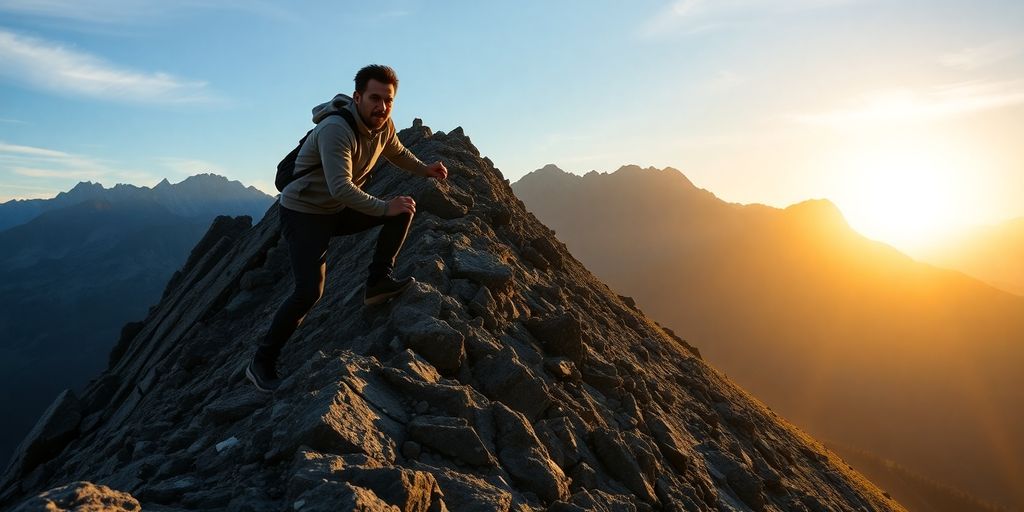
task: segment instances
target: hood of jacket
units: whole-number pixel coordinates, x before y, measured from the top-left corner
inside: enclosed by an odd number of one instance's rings
[[[338,111],[345,108],[351,111],[354,115],[359,131],[364,135],[373,136],[383,131],[387,130],[392,120],[389,118],[387,123],[379,129],[373,130],[366,126],[358,112],[352,98],[344,94],[337,94],[333,99],[327,102],[320,104],[312,108],[312,120],[314,124],[317,124],[332,112]]]

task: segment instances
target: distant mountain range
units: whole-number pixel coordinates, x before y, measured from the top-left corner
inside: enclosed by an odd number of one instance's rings
[[[961,274],[920,263],[885,245],[868,240],[850,229],[839,210],[828,201],[808,201],[785,209],[728,203],[693,185],[680,171],[625,167],[611,174],[593,172],[580,177],[549,166],[528,175],[512,186],[516,193],[540,220],[552,228],[578,258],[617,291],[634,297],[643,309],[696,346],[710,361],[786,416],[816,435],[878,454],[933,479],[953,484],[987,500],[1024,508],[1024,378],[1024,300]]]
[[[181,267],[216,215],[248,215],[259,220],[275,198],[216,175],[193,176],[173,186],[165,180],[153,188],[119,185],[107,190],[98,184],[82,183],[50,200],[12,201],[0,205],[0,217],[6,224],[25,221],[0,232],[0,354],[0,410],[5,411],[5,420],[0,427],[0,460],[5,458],[62,388],[79,388],[106,367],[108,355],[126,322],[144,319],[149,307],[157,303],[170,276]]]
[[[118,184],[108,189],[98,183],[82,182],[67,192],[62,192],[50,199],[13,200],[0,204],[0,231],[29,221],[45,212],[79,204],[88,200],[102,200],[114,202],[133,201],[150,201],[162,206],[175,215],[188,218],[194,217],[211,218],[226,210],[242,212],[257,212],[261,215],[269,204],[268,195],[251,186],[246,187],[237,181],[231,181],[215,174],[200,174],[190,177],[177,184],[171,184],[166,178],[152,188],[125,184]]]
[[[915,255],[923,260],[940,266],[958,270],[1014,294],[1024,296],[1024,217],[995,225],[984,226],[962,231],[954,234]]]

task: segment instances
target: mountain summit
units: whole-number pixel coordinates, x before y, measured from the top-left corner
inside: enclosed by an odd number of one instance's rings
[[[399,134],[404,144],[426,162],[443,158],[452,174],[445,182],[417,179],[386,166],[377,169],[368,189],[376,195],[413,194],[420,208],[396,271],[416,276],[418,284],[385,306],[363,307],[358,272],[340,272],[337,266],[360,267],[374,247],[370,236],[335,238],[330,249],[327,293],[284,350],[281,369],[287,377],[275,395],[261,394],[240,373],[277,305],[290,293],[291,277],[275,209],[254,227],[222,217],[199,244],[142,326],[118,345],[109,368],[80,395],[62,393],[25,440],[4,478],[0,499],[35,510],[51,505],[72,508],[78,499],[105,497],[113,510],[172,510],[549,511],[722,510],[903,510],[814,440],[789,425],[700,359],[697,350],[657,324],[594,277],[524,207],[489,159],[482,157],[461,129],[435,134],[418,122]]]

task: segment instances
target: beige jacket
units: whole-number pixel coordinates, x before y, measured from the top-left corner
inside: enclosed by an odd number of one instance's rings
[[[316,170],[292,182],[282,191],[280,201],[282,206],[300,212],[316,214],[336,213],[347,207],[369,215],[382,216],[387,212],[387,202],[361,190],[380,155],[410,173],[426,176],[426,165],[404,147],[397,137],[393,122],[389,119],[382,129],[372,131],[364,124],[350,97],[339,93],[332,101],[313,107],[313,122],[317,124],[297,154],[295,169],[299,171],[323,163],[323,171]],[[326,117],[327,113],[347,107],[354,115],[359,133],[358,140],[347,122],[339,116]]]

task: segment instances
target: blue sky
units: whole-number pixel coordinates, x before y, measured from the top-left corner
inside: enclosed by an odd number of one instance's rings
[[[309,108],[339,92],[351,93],[354,71],[368,63],[389,63],[402,79],[393,117],[401,129],[417,117],[437,131],[461,127],[512,181],[550,162],[572,172],[611,171],[625,164],[679,168],[697,184],[730,201],[783,206],[819,196],[834,200],[855,226],[881,237],[893,217],[910,218],[903,231],[938,223],[983,223],[1024,216],[1024,153],[1019,148],[1024,121],[1024,2],[1001,1],[763,0],[435,2],[345,2],[0,0],[0,199],[50,197],[82,180],[151,185],[165,177],[175,182],[197,172],[215,172],[271,192],[275,164],[310,126]]]

